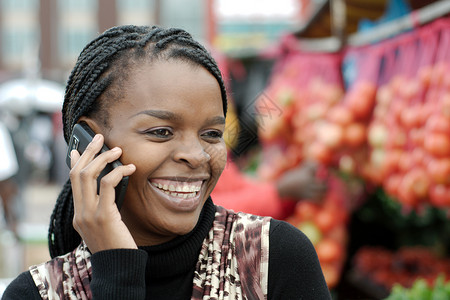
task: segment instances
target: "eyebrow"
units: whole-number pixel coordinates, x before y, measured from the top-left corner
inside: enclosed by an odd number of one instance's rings
[[[145,110],[135,114],[130,117],[131,118],[141,115],[146,115],[154,117],[162,120],[177,121],[181,119],[181,117],[174,113],[169,111],[161,110]],[[223,125],[227,122],[225,122],[225,117],[223,116],[216,116],[206,120],[205,125]]]
[[[225,123],[225,117],[221,116],[218,116],[208,119],[207,120],[205,123],[205,125],[224,125]]]
[[[130,118],[133,118],[140,115],[146,115],[158,118],[164,120],[171,120],[173,121],[178,120],[181,118],[180,117],[173,113],[168,111],[160,110],[145,110],[140,112],[139,112],[131,116]]]

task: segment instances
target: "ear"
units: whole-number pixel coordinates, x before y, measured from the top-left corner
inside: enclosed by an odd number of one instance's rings
[[[99,133],[103,135],[105,134],[103,127],[100,126],[94,119],[84,116],[80,117],[80,118],[78,122],[84,121],[83,122],[87,123],[87,124],[95,133]]]

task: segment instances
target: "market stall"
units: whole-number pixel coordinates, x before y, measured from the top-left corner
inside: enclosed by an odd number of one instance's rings
[[[417,9],[394,19],[385,17],[382,25],[373,24],[373,31],[351,34],[342,27],[336,43],[321,43],[301,38],[314,36],[311,23],[295,34],[288,34],[280,41],[273,69],[267,85],[253,107],[256,122],[260,121],[258,136],[262,151],[256,172],[261,180],[274,181],[288,170],[307,160],[319,161],[323,167],[317,175],[328,178],[329,190],[322,203],[314,203],[305,198],[296,204],[295,212],[286,220],[307,234],[315,247],[327,282],[336,297],[345,299],[364,295],[365,299],[394,299],[400,295],[411,297],[402,299],[428,299],[434,294],[449,297],[450,275],[450,136],[450,41],[450,3],[446,1],[430,1]],[[269,103],[278,114],[263,114]],[[411,298],[420,293],[422,298]],[[412,1],[412,9],[418,3]],[[333,11],[327,15],[333,19]],[[318,12],[314,19],[320,19]]]

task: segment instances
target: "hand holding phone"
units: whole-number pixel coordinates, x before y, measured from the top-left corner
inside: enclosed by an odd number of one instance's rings
[[[95,135],[93,131],[86,123],[82,122],[74,126],[71,137],[69,142],[67,154],[66,158],[66,162],[69,168],[71,167],[71,159],[70,155],[72,150],[77,150],[81,155],[85,150],[88,144],[91,142]],[[119,211],[123,203],[126,190],[128,183],[128,176],[125,176],[115,188],[115,201]],[[108,164],[107,165],[100,174],[97,180],[97,194],[99,194],[100,188],[100,181],[105,175],[109,173],[115,168],[122,166],[121,162],[117,160],[113,162]],[[104,144],[99,154],[111,150]]]
[[[122,203],[129,176],[136,170],[133,164],[123,166],[118,160],[122,153],[121,148],[114,148],[110,150],[103,144],[104,140],[103,135],[95,135],[86,124],[80,124],[75,126],[70,143],[66,161],[71,167],[70,177],[72,186],[73,203],[74,207],[73,227],[78,232],[89,249],[93,253],[104,250],[113,249],[137,249],[137,245],[130,231],[122,219],[119,209]]]

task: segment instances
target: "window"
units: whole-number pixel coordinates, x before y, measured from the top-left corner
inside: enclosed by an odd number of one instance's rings
[[[118,25],[134,24],[135,25],[155,25],[155,0],[117,0],[117,9]]]
[[[161,2],[161,8],[160,21],[162,26],[167,27],[178,27],[186,30],[193,35],[194,38],[198,40],[205,40],[206,38],[205,18],[206,14],[205,9],[206,5],[204,0],[193,0],[189,1],[181,0],[165,0]]]
[[[30,66],[28,65],[35,62],[30,60],[38,55],[39,43],[39,25],[38,20],[39,4],[39,0],[2,0],[0,2],[1,22],[1,31],[0,50],[2,54],[5,67],[12,70],[21,70]]]
[[[97,35],[98,28],[97,23],[97,15],[98,5],[97,1],[87,0],[59,0],[58,3],[59,15],[58,38],[58,44],[59,59],[63,66],[72,67],[75,63],[77,57],[85,45]]]

